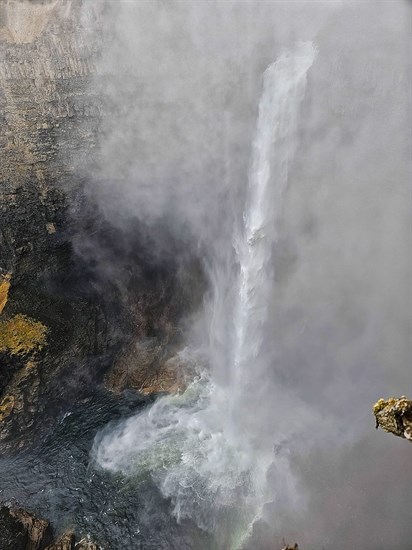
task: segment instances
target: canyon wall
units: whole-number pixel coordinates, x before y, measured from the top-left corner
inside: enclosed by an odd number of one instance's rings
[[[177,265],[174,261],[161,262],[148,258],[146,238],[137,226],[129,227],[130,235],[125,239],[121,230],[110,227],[85,190],[90,167],[98,150],[99,127],[106,107],[99,82],[106,77],[96,70],[104,35],[99,28],[99,16],[105,4],[78,0],[27,1],[9,0],[0,5],[0,332],[3,338],[0,347],[0,448],[14,449],[27,443],[67,403],[91,394],[114,362],[114,375],[106,375],[107,385],[118,392],[129,386],[157,391],[176,385],[175,375],[166,367],[167,383],[163,385],[159,371],[172,353],[159,351],[165,339],[168,349],[177,349],[169,343],[177,333],[172,323],[191,298],[190,284],[176,286]],[[136,360],[143,349],[144,361]]]
[[[15,434],[19,440],[32,428],[39,408],[51,408],[60,399],[62,391],[51,390],[48,380],[59,386],[55,373],[67,370],[80,373],[87,361],[86,357],[104,348],[103,333],[98,321],[104,324],[104,318],[99,302],[89,285],[81,285],[74,263],[71,236],[77,224],[68,209],[75,195],[81,191],[81,181],[77,175],[84,160],[92,154],[95,148],[101,109],[99,98],[91,93],[90,78],[94,72],[99,46],[86,29],[93,21],[81,18],[82,2],[54,0],[45,2],[7,1],[0,6],[0,116],[1,124],[0,147],[0,283],[2,290],[2,313],[0,319],[3,341],[0,347],[1,367],[0,441],[4,446]],[[32,340],[30,330],[37,323],[44,327],[45,341],[40,350]]]

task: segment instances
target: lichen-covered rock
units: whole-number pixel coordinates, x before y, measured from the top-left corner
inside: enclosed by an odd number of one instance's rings
[[[99,54],[100,37],[87,31],[100,7],[90,2],[83,8],[83,2],[76,0],[47,0],[40,2],[9,0],[0,5],[0,325],[0,447],[3,452],[18,447],[25,437],[28,442],[35,423],[45,425],[46,417],[38,421],[38,409],[50,411],[51,417],[56,415],[55,407],[64,402],[65,393],[82,398],[88,387],[86,383],[80,384],[79,392],[73,392],[67,377],[86,378],[90,357],[105,352],[107,335],[102,305],[92,288],[81,288],[75,271],[71,238],[76,223],[69,215],[68,206],[82,184],[75,172],[86,159],[90,159],[96,146],[102,101],[93,91],[90,82],[95,76],[95,62]],[[37,368],[31,370],[28,361],[35,351]]]
[[[404,396],[399,398],[379,399],[374,405],[373,410],[376,420],[376,428],[379,427],[388,432],[398,436],[412,441],[412,401]]]
[[[26,355],[31,352],[39,351],[44,347],[46,340],[47,328],[41,323],[32,319],[24,315],[18,314],[5,321],[0,321],[0,352],[7,352],[13,355]]]

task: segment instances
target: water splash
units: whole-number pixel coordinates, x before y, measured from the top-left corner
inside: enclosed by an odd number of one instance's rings
[[[165,496],[171,499],[175,516],[179,519],[191,518],[202,528],[215,534],[218,546],[224,548],[238,548],[266,500],[274,498],[273,492],[268,490],[266,478],[269,467],[276,461],[275,468],[284,478],[290,475],[286,459],[273,454],[273,438],[264,438],[259,428],[270,408],[265,407],[263,413],[246,411],[245,403],[253,399],[256,383],[264,385],[265,373],[271,366],[262,351],[263,331],[267,316],[267,301],[273,285],[275,268],[272,253],[277,238],[278,222],[282,209],[282,197],[287,185],[289,167],[296,149],[299,108],[305,92],[307,72],[314,60],[315,50],[311,43],[303,43],[291,52],[286,52],[265,71],[248,187],[248,196],[243,219],[245,224],[235,240],[239,270],[236,276],[238,294],[233,315],[223,320],[227,324],[233,319],[233,339],[228,341],[230,365],[214,365],[210,371],[199,370],[199,374],[182,395],[171,395],[160,398],[150,408],[112,428],[103,431],[96,439],[94,451],[97,462],[104,468],[136,477],[150,475]],[[217,385],[212,373],[218,369],[229,369],[226,385]],[[225,300],[224,293],[218,287],[215,293]],[[221,303],[218,312],[229,311]]]

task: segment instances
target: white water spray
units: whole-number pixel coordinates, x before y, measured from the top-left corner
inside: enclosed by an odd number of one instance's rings
[[[193,518],[201,528],[214,532],[220,548],[237,548],[266,500],[274,497],[267,487],[266,474],[274,460],[282,483],[289,474],[287,459],[273,456],[273,443],[277,437],[266,439],[256,427],[266,419],[252,410],[245,411],[245,401],[253,402],[256,384],[265,384],[265,373],[271,366],[262,354],[263,330],[267,317],[267,303],[274,281],[273,247],[276,243],[278,220],[282,210],[282,198],[288,182],[288,170],[296,149],[299,108],[305,92],[307,71],[313,63],[315,51],[311,43],[306,43],[283,55],[265,71],[264,82],[254,143],[243,229],[235,240],[239,269],[237,280],[238,295],[233,315],[221,321],[227,324],[233,319],[233,335],[227,355],[232,358],[231,365],[213,365],[211,371],[230,369],[229,386],[221,387],[203,370],[182,395],[162,397],[142,413],[99,435],[95,444],[96,459],[101,466],[133,476],[149,474],[158,485],[165,496],[171,498],[177,519]],[[266,404],[264,414],[270,414],[270,404]],[[219,303],[218,312],[229,311]],[[219,287],[215,294],[221,298],[222,293]]]

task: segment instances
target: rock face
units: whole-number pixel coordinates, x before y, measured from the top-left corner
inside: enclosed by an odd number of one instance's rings
[[[104,34],[93,31],[104,3],[75,0],[6,0],[0,3],[0,408],[0,453],[15,453],[38,439],[70,405],[92,395],[105,384],[108,389],[118,393],[129,387],[144,393],[180,390],[185,384],[176,354],[182,345],[179,324],[182,314],[199,304],[204,290],[204,279],[200,263],[192,258],[160,257],[151,255],[151,233],[137,222],[125,228],[111,227],[87,191],[86,165],[98,154],[99,127],[108,107],[94,84],[104,77],[95,72]],[[77,541],[69,532],[52,543],[48,523],[18,509],[0,508],[0,549],[99,550],[95,544],[85,539]]]
[[[39,550],[52,541],[52,532],[49,524],[46,520],[39,519],[26,511],[22,509],[10,509],[10,515],[22,525],[27,534],[27,539],[26,550]]]
[[[394,397],[387,399],[380,399],[374,404],[373,410],[376,420],[376,428],[381,428],[385,431],[406,439],[412,442],[412,401],[403,396],[399,398]]]
[[[70,532],[65,533],[54,543],[46,548],[46,550],[99,550],[99,546],[89,540],[84,538],[77,542],[74,533]]]
[[[0,550],[25,550],[28,542],[28,536],[27,531],[19,521],[11,515],[10,510],[6,507],[0,507]]]
[[[0,5],[0,118],[2,130],[0,138],[0,451],[13,451],[27,444],[69,404],[92,394],[104,380],[111,391],[120,392],[128,386],[144,393],[175,390],[184,386],[171,358],[182,344],[178,325],[181,314],[200,302],[203,291],[202,270],[193,258],[155,257],[151,254],[151,233],[136,222],[125,228],[114,228],[107,222],[85,187],[85,167],[98,153],[99,126],[108,108],[97,84],[104,76],[96,74],[96,65],[105,35],[94,31],[105,3],[76,0],[7,0]]]
[[[99,546],[85,538],[76,542],[76,538],[74,533],[70,531],[64,533],[61,537],[54,541],[51,527],[47,521],[39,518],[20,508],[16,508],[0,507],[0,550],[99,550]]]
[[[98,98],[92,95],[89,82],[99,48],[78,17],[83,3],[59,0],[41,2],[15,1],[9,0],[0,5],[0,118],[2,130],[0,138],[0,423],[0,448],[13,448],[12,440],[17,433],[20,440],[33,428],[37,411],[48,394],[47,380],[59,371],[62,376],[72,362],[85,367],[85,357],[93,350],[103,351],[104,345],[99,335],[105,321],[100,305],[90,288],[68,292],[69,282],[76,285],[75,269],[69,232],[73,223],[68,212],[70,197],[80,186],[75,181],[74,155],[77,168],[84,157],[91,154],[96,145],[96,135],[100,114]],[[49,395],[51,408],[57,396]]]

